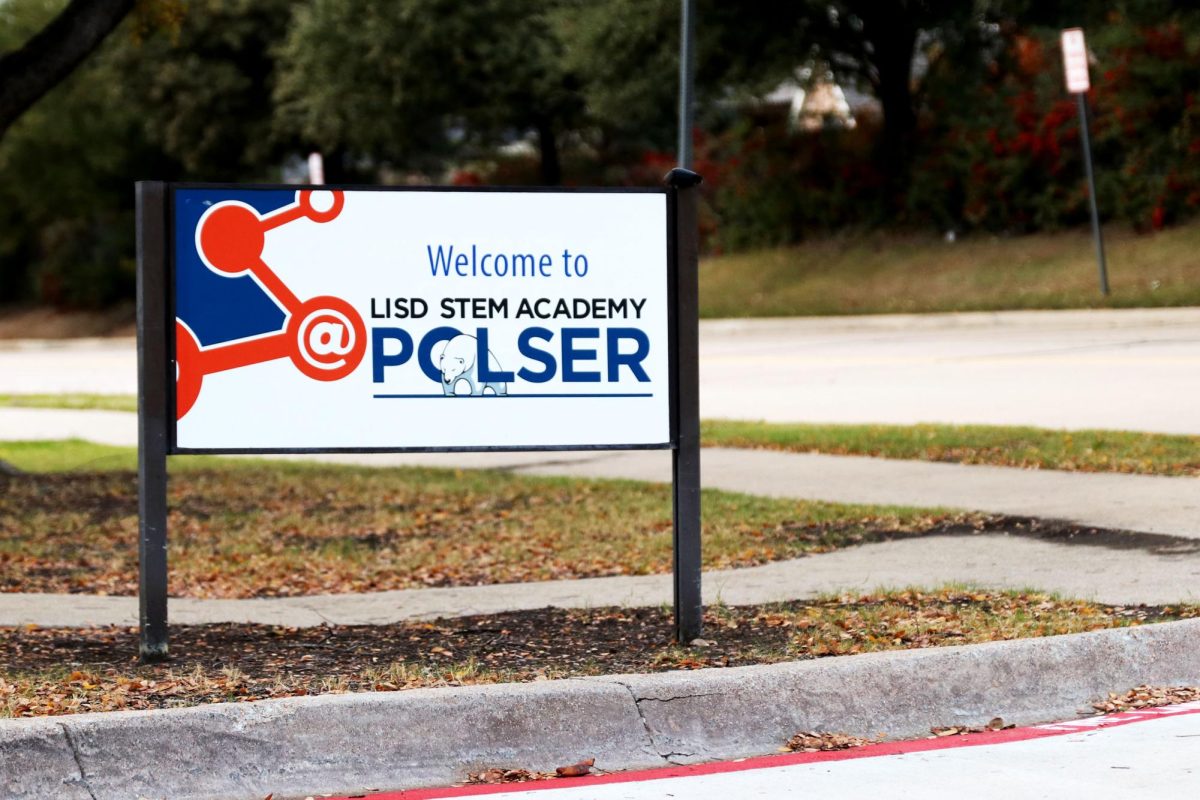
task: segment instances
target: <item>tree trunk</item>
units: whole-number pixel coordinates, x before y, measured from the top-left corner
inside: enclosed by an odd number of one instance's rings
[[[104,39],[113,30],[135,5],[135,0],[71,0],[68,6],[43,29],[23,46],[0,57],[0,137],[19,116],[72,72]]]
[[[872,48],[871,60],[874,70],[872,81],[882,108],[883,128],[879,151],[880,163],[886,182],[889,202],[897,202],[905,190],[913,149],[916,121],[911,76],[917,33],[902,4],[882,3],[874,7],[875,13],[864,13],[864,34]]]
[[[540,156],[540,164],[541,180],[543,185],[552,186],[560,185],[562,181],[562,173],[556,137],[552,124],[548,118],[542,117],[537,120],[537,128]]]

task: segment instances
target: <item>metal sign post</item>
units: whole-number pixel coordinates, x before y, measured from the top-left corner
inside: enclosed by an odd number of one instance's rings
[[[701,176],[687,169],[677,168],[668,173],[667,182],[674,192],[674,262],[676,286],[676,446],[673,451],[674,577],[675,636],[678,642],[687,643],[699,637],[702,625],[701,564],[701,507],[698,348],[698,206]]]
[[[1062,31],[1061,41],[1067,90],[1077,98],[1081,135],[1084,152],[1085,171],[1089,190],[1090,209],[1101,291],[1102,295],[1109,296],[1109,287],[1105,254],[1099,216],[1090,139],[1088,106],[1086,95],[1090,88],[1087,51],[1082,29],[1075,28]]]
[[[139,653],[144,662],[160,661],[168,657],[167,625],[167,495],[168,408],[166,379],[168,367],[166,313],[167,288],[166,284],[167,230],[165,184],[158,182],[139,182],[136,187],[137,245],[137,341],[139,389],[138,402],[139,613],[140,629]]]
[[[690,170],[693,165],[693,146],[692,139],[694,115],[694,105],[693,101],[695,65],[694,57],[696,20],[695,11],[695,0],[681,0],[681,28],[678,148],[677,161],[679,166]]]
[[[693,148],[696,9],[694,0],[681,0],[679,114],[677,168],[669,172],[666,181],[674,193],[674,263],[676,286],[676,414],[677,426],[676,447],[673,452],[674,582],[675,637],[677,642],[687,643],[699,637],[702,629],[700,447],[698,366],[698,209],[700,176],[693,171]]]
[[[137,184],[138,255],[140,656],[145,662],[167,658],[167,456],[177,454],[524,451],[649,449],[672,450],[676,635],[681,642],[697,638],[702,623],[698,374],[698,174],[676,168],[659,188],[542,189],[192,185],[149,182]]]

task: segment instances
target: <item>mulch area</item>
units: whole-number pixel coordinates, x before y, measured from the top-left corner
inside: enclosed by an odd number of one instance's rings
[[[1200,616],[1198,607],[1115,607],[1059,600],[1040,594],[994,593],[947,589],[928,593],[906,592],[743,607],[713,607],[706,610],[704,639],[676,646],[669,608],[547,609],[388,625],[297,628],[231,624],[171,627],[171,661],[154,665],[137,664],[137,631],[131,628],[0,628],[0,716],[36,716],[93,711],[168,707],[347,691],[391,691],[409,688],[746,665],[890,649],[924,647],[1074,632]]]
[[[177,670],[234,668],[252,677],[286,670],[292,677],[316,679],[397,661],[452,665],[472,659],[492,670],[528,674],[573,672],[601,662],[608,673],[644,671],[653,666],[654,655],[674,648],[671,612],[659,608],[602,609],[587,612],[550,608],[537,610],[398,624],[291,628],[245,624],[173,625],[170,630],[171,661],[165,667]],[[136,628],[24,628],[0,628],[0,643],[7,671],[33,671],[65,666],[90,669],[133,667],[138,643]],[[788,628],[747,620],[736,627],[726,627],[711,613],[708,626],[720,625],[720,641],[697,649],[694,666],[729,666],[756,663],[756,648],[781,649],[787,644]]]

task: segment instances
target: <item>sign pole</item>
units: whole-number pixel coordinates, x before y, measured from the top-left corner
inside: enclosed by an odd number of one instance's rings
[[[693,165],[693,150],[692,135],[694,116],[693,94],[694,85],[695,5],[695,0],[681,0],[681,29],[678,150],[677,161],[679,166],[690,170]]]
[[[1080,119],[1080,127],[1084,152],[1085,167],[1089,190],[1090,210],[1101,292],[1103,296],[1108,296],[1110,292],[1107,273],[1106,259],[1099,216],[1089,129],[1088,108],[1085,92],[1076,93]]]
[[[1090,88],[1089,62],[1084,34],[1081,28],[1073,28],[1062,31],[1061,40],[1066,88],[1068,93],[1076,95],[1079,110],[1081,137],[1084,151],[1085,172],[1088,184],[1092,226],[1099,273],[1100,287],[1103,296],[1109,296],[1108,276],[1098,209],[1091,148],[1086,94]]]
[[[139,385],[138,404],[139,612],[140,631],[139,652],[142,662],[161,661],[168,657],[167,610],[167,397],[166,264],[166,226],[165,187],[162,182],[138,182],[136,187],[137,247],[137,342]]]
[[[672,453],[673,479],[673,557],[675,637],[678,642],[687,643],[699,637],[702,625],[701,562],[701,511],[698,340],[698,215],[700,175],[687,169],[677,168],[668,173],[666,182],[674,192],[674,253],[677,300],[676,317],[676,354],[677,388],[675,393],[677,429],[677,444]]]
[[[666,181],[674,193],[674,264],[676,284],[676,367],[675,418],[677,422],[677,442],[672,454],[673,494],[673,561],[675,640],[683,644],[700,637],[702,625],[701,560],[700,451],[698,369],[698,187],[702,178],[691,170],[693,163],[695,6],[695,0],[681,0],[679,107],[677,167],[667,174]]]

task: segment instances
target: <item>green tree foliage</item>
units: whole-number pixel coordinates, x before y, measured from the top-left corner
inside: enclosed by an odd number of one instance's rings
[[[282,160],[300,146],[294,137],[277,135],[273,127],[274,111],[272,97],[277,77],[274,53],[285,37],[298,0],[195,0],[175,26],[161,27],[144,36],[132,35],[114,43],[109,55],[124,84],[125,101],[137,109],[147,138],[179,165],[182,173],[192,180],[253,180],[278,179]]]
[[[131,296],[133,283],[131,240],[132,220],[132,188],[127,177],[162,161],[144,139],[136,113],[126,104],[120,75],[114,68],[110,49],[105,48],[16,121],[0,144],[0,300],[36,296],[48,302],[67,305],[103,305]],[[42,0],[12,0],[0,6],[0,49],[10,50],[45,25],[62,4]]]
[[[541,0],[479,0],[467,4],[449,0],[400,0],[387,4],[363,0],[316,0],[301,9],[282,49],[283,74],[277,94],[282,129],[299,133],[324,150],[398,168],[428,166],[432,160],[534,131],[538,139],[542,182],[553,184],[561,181],[560,136],[574,127],[582,110],[574,77],[563,60],[563,42],[556,27],[562,5]]]
[[[82,61],[88,57],[134,7],[136,0],[72,0],[41,28],[15,45],[0,52],[0,136],[31,106],[68,76]]]
[[[409,172],[437,181],[456,169],[488,182],[639,184],[656,181],[674,163],[680,2],[668,0],[140,0],[137,9],[73,75],[30,108],[0,141],[0,302],[33,298],[66,305],[103,305],[132,295],[132,182],[138,179],[277,180],[312,148],[324,151],[329,181],[399,180]],[[1062,86],[1057,37],[1061,27],[1084,25],[1094,54],[1095,139],[1102,211],[1153,229],[1200,211],[1200,12],[1167,0],[802,0],[794,2],[698,0],[697,165],[706,177],[705,233],[713,247],[736,248],[795,240],[820,229],[877,224],[1018,231],[1082,223],[1087,216],[1074,107]],[[831,80],[876,96],[882,117],[861,119],[855,129],[802,130],[761,98],[783,81]],[[0,0],[0,53],[18,49],[67,5],[67,0]],[[505,155],[516,141],[534,144],[534,157]]]
[[[590,123],[603,140],[618,142],[627,147],[671,148],[677,131],[680,16],[680,0],[608,0],[604,2],[576,2],[568,10],[561,28],[566,43],[567,63],[580,80]],[[697,0],[696,108],[700,127],[728,125],[732,109],[791,77],[807,58],[795,38],[797,14],[795,4],[755,0],[737,3]]]
[[[282,160],[294,143],[277,137],[272,126],[273,48],[285,34],[293,4],[290,0],[204,0],[192,3],[186,17],[135,16],[118,29],[88,61],[17,121],[0,143],[0,303],[31,299],[63,306],[97,307],[132,298],[134,271],[133,182],[140,179],[279,180]],[[44,24],[63,4],[46,0],[12,0],[0,5],[0,50],[12,49]]]

